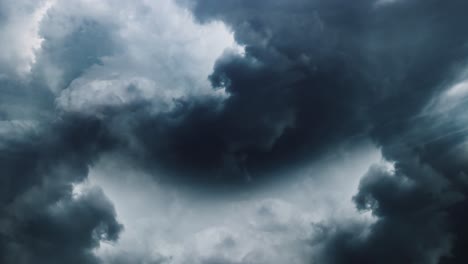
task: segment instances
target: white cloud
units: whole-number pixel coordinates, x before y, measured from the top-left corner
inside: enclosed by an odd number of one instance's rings
[[[155,112],[170,110],[174,99],[197,96],[208,96],[221,99],[227,96],[223,90],[214,90],[208,80],[216,60],[228,49],[242,54],[243,50],[235,41],[232,32],[221,22],[214,21],[206,24],[198,24],[189,11],[179,6],[172,0],[160,0],[156,1],[142,0],[97,1],[85,0],[64,1],[46,0],[39,1],[22,0],[12,3],[1,1],[0,8],[7,10],[0,14],[0,39],[4,44],[0,52],[0,78],[27,77],[36,86],[46,85],[57,95],[57,105],[61,110],[85,112],[93,115],[104,107],[129,104],[141,101],[149,102]]]
[[[113,156],[105,158],[91,171],[90,178],[92,183],[100,186],[115,205],[119,220],[125,227],[120,240],[115,245],[104,245],[95,252],[107,263],[117,263],[125,255],[128,262],[149,263],[199,264],[206,263],[241,263],[264,264],[287,263],[296,264],[309,263],[310,257],[321,249],[321,243],[327,235],[327,229],[323,227],[322,223],[330,224],[344,222],[372,223],[374,219],[370,215],[357,213],[351,198],[356,193],[360,178],[367,170],[370,164],[381,161],[381,156],[375,148],[368,146],[335,154],[282,176],[290,180],[277,182],[252,191],[237,192],[235,196],[208,196],[188,190],[182,186],[177,186],[166,183],[157,183],[157,176],[153,176],[137,171],[131,166]]]
[[[0,41],[2,44],[0,51],[0,72],[9,76],[24,76],[30,72],[36,60],[36,54],[41,47],[43,39],[39,34],[40,24],[49,9],[54,3],[54,1],[48,0],[40,0],[36,1],[24,0],[16,1],[0,1],[0,9],[3,9],[4,16],[0,17],[3,21],[0,24]]]

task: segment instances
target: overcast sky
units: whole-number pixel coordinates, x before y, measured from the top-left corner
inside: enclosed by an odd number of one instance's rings
[[[468,264],[468,36],[468,0],[115,0],[0,0],[0,264],[279,264]]]

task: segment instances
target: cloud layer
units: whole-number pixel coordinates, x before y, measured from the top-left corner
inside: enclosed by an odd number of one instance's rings
[[[261,224],[253,228],[243,223],[233,226],[204,222],[196,233],[192,228],[184,239],[177,258],[151,249],[150,260],[159,263],[186,263],[191,258],[203,263],[440,263],[465,263],[467,259],[466,197],[468,190],[467,121],[466,117],[468,37],[466,1],[411,0],[391,1],[226,0],[92,1],[20,1],[16,4],[0,1],[0,90],[0,263],[109,263],[148,262],[148,250],[134,250],[131,256],[95,254],[107,243],[119,243],[118,237],[136,225],[127,214],[124,228],[113,203],[104,193],[114,187],[108,181],[87,185],[89,174],[108,160],[112,168],[104,171],[111,178],[121,162],[126,165],[129,180],[141,173],[149,177],[147,185],[162,184],[185,199],[191,197],[208,209],[207,199],[219,199],[230,205],[233,198],[245,192],[258,193],[272,184],[283,188],[298,180],[297,171],[311,163],[321,161],[331,167],[336,166],[322,158],[341,152],[358,157],[352,150],[372,143],[382,154],[382,161],[370,166],[349,199],[355,206],[348,214],[371,213],[373,221],[358,220],[346,215],[322,217],[320,224],[307,218],[309,210],[298,209],[298,202],[276,197],[262,198],[240,206],[245,218]],[[342,191],[349,172],[344,169],[327,191]],[[155,195],[148,189],[146,198],[171,199],[170,191]],[[271,242],[262,254],[250,248],[264,240]],[[261,236],[267,229],[282,235]],[[335,198],[330,206],[338,207]],[[186,203],[181,210],[189,211]]]

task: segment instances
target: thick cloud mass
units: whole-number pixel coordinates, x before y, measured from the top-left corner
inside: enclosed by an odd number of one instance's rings
[[[229,95],[220,108],[216,101],[208,100],[195,101],[182,99],[172,115],[149,116],[137,125],[134,132],[138,135],[135,142],[150,148],[144,148],[152,163],[155,158],[161,162],[163,167],[183,163],[185,169],[201,178],[233,177],[239,180],[248,179],[252,175],[260,176],[265,169],[288,166],[338,143],[370,131],[376,138],[403,128],[387,126],[403,126],[405,118],[413,115],[440,90],[440,85],[456,71],[466,52],[464,27],[459,27],[464,3],[456,1],[452,3],[405,1],[385,4],[372,1],[349,2],[341,1],[257,1],[253,2],[239,1],[196,1],[189,4],[201,22],[222,19],[233,29],[237,42],[245,46],[245,54],[226,52],[216,63],[210,79],[214,87],[225,88]],[[215,176],[209,176],[208,172],[214,172]]]
[[[466,104],[468,96],[466,62],[468,55],[468,2],[464,0],[357,0],[269,0],[89,1],[19,1],[15,3],[0,1],[0,91],[0,263],[97,263],[103,261],[95,253],[102,241],[117,241],[122,228],[112,203],[99,187],[77,188],[87,181],[89,170],[104,157],[112,157],[114,163],[124,163],[177,190],[188,190],[216,198],[249,191],[265,184],[296,180],[291,175],[297,168],[349,145],[361,145],[369,139],[381,150],[386,165],[373,164],[362,178],[353,200],[358,212],[370,211],[376,220],[372,223],[328,221],[310,224],[312,238],[287,247],[288,253],[270,259],[290,261],[292,252],[308,251],[294,259],[298,263],[464,263],[468,261],[467,199],[468,165]],[[217,237],[208,249],[217,248],[220,254],[197,252],[201,263],[262,263],[257,255],[242,259],[231,252],[244,253],[238,243],[249,244],[245,236],[235,240],[231,231],[213,227],[199,233],[202,242]],[[108,257],[110,262],[145,261],[145,256]],[[292,220],[284,225],[284,240],[298,235]],[[268,208],[259,211],[265,219],[272,215]],[[160,257],[157,262],[175,262],[170,258]],[[299,229],[308,234],[306,224]]]
[[[0,219],[0,259],[2,263],[94,263],[98,261],[90,251],[103,240],[111,241],[116,240],[122,227],[117,221],[113,206],[98,187],[78,194],[73,194],[73,184],[79,183],[87,176],[88,166],[95,157],[96,150],[108,148],[109,143],[101,126],[96,121],[64,116],[64,121],[50,127],[45,128],[32,125],[32,129],[26,125],[12,122],[3,122],[2,127],[9,126],[8,134],[2,134],[0,163],[2,174],[0,185],[1,194],[0,199],[1,210]]]
[[[268,155],[278,155],[284,158],[304,146],[314,149],[355,133],[356,129],[369,129],[370,135],[382,148],[385,158],[395,163],[395,172],[390,172],[374,166],[364,177],[355,200],[358,210],[371,210],[378,219],[365,239],[358,231],[344,229],[330,237],[321,262],[340,263],[461,263],[467,260],[461,249],[466,247],[466,230],[460,223],[467,220],[460,208],[466,207],[466,152],[466,120],[463,115],[465,101],[448,101],[457,107],[450,109],[426,109],[434,97],[441,96],[441,90],[449,88],[448,82],[457,77],[466,57],[467,30],[463,26],[465,2],[413,1],[379,2],[311,1],[232,1],[222,2],[200,0],[192,3],[192,7],[200,20],[222,19],[234,28],[236,40],[245,46],[246,56],[226,56],[218,61],[211,79],[214,85],[225,85],[232,96],[226,103],[238,115],[247,112],[241,120],[249,124],[250,117],[257,131],[265,130],[262,139],[270,138],[278,139]],[[288,124],[291,128],[278,136],[276,130],[258,121],[266,117],[276,120],[273,124]],[[292,118],[284,113],[294,112]]]
[[[465,101],[445,101],[442,109],[430,109],[432,98],[446,96],[440,91],[449,87],[448,83],[462,73],[457,67],[463,66],[466,56],[467,30],[462,25],[465,17],[460,10],[468,7],[464,1],[441,2],[437,1],[356,2],[334,1],[278,1],[266,2],[229,1],[224,3],[212,1],[197,1],[192,6],[202,21],[220,17],[235,28],[236,39],[246,46],[246,58],[234,58],[219,62],[212,77],[215,85],[219,82],[229,83],[228,91],[249,101],[259,93],[258,99],[279,97],[283,103],[289,98],[284,91],[303,99],[289,105],[296,107],[296,122],[306,127],[294,127],[300,131],[313,131],[302,139],[297,131],[290,142],[287,133],[277,141],[297,150],[294,142],[306,143],[319,136],[321,145],[338,132],[349,133],[346,121],[351,120],[354,127],[364,121],[376,143],[381,146],[385,158],[395,163],[395,171],[389,171],[384,168],[372,167],[362,180],[358,193],[354,199],[359,210],[370,210],[379,219],[372,227],[371,232],[364,236],[360,228],[344,229],[329,237],[322,257],[316,260],[321,263],[464,263],[467,257],[461,248],[466,248],[466,229],[461,223],[468,220],[460,208],[466,207],[466,134]],[[253,62],[274,74],[262,74],[254,69],[245,71]],[[297,77],[276,90],[274,85],[289,80],[288,75]],[[323,124],[327,125],[323,136],[318,132]],[[313,68],[312,73],[301,75],[302,71]],[[275,111],[288,108],[275,104]],[[301,121],[301,112],[307,113]],[[327,83],[326,76],[333,76]],[[262,9],[260,14],[252,10]],[[447,109],[448,103],[455,106]]]

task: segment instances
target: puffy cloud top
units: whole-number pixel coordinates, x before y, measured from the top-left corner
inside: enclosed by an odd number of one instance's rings
[[[104,186],[86,186],[90,172],[108,158],[115,167],[121,162],[132,168],[130,179],[141,173],[173,190],[185,192],[184,199],[195,193],[211,199],[229,199],[244,192],[260,193],[267,186],[284,186],[299,179],[292,173],[324,156],[371,143],[382,152],[383,164],[372,165],[362,177],[352,199],[356,212],[368,212],[374,221],[352,221],[327,218],[319,223],[312,221],[292,203],[278,199],[261,199],[260,205],[246,213],[251,225],[234,228],[219,224],[201,228],[191,237],[176,258],[153,252],[152,259],[159,263],[185,263],[191,258],[201,263],[408,263],[466,263],[468,238],[466,205],[468,165],[466,100],[468,96],[465,65],[468,54],[467,1],[411,0],[388,1],[302,0],[235,0],[41,1],[21,0],[14,3],[0,0],[0,136],[0,263],[53,263],[146,262],[147,256],[114,255],[103,258],[96,253],[107,242],[117,242],[124,229]],[[347,180],[340,178],[329,191],[342,190]],[[264,248],[253,246],[267,240]]]

